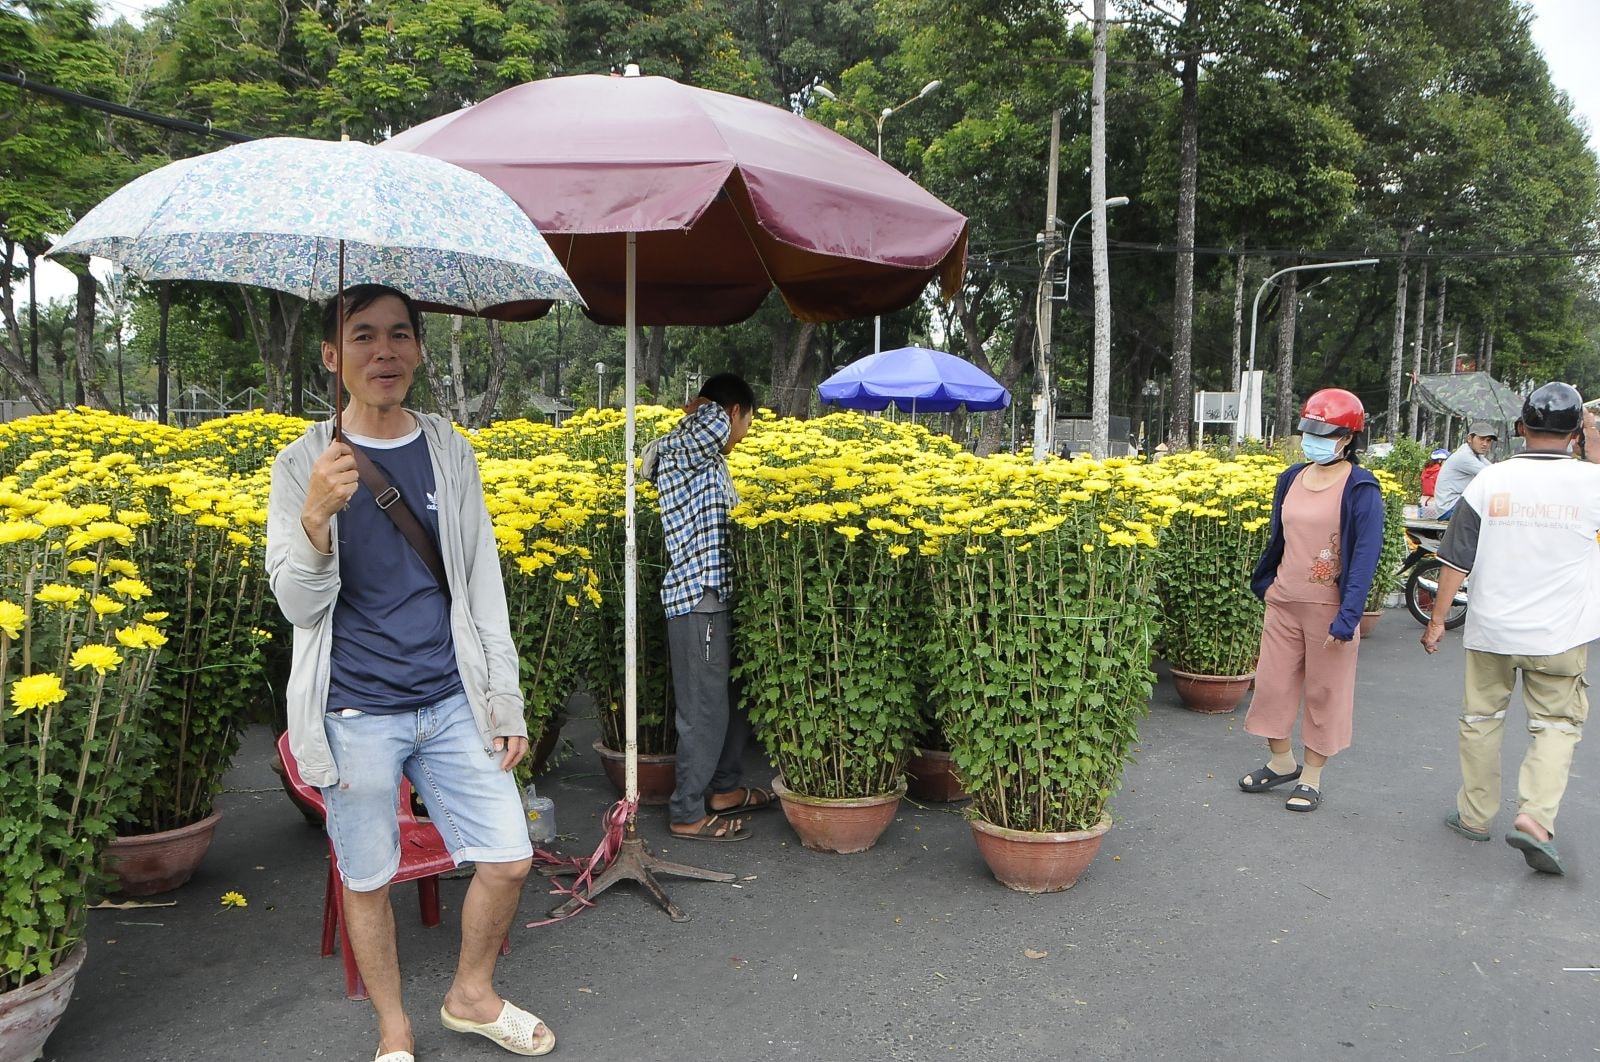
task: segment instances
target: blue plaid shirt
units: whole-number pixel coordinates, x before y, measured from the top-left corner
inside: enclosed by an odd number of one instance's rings
[[[711,402],[688,415],[658,443],[655,472],[664,532],[670,563],[661,587],[661,596],[667,618],[689,614],[707,591],[716,593],[720,601],[727,602],[732,591],[731,564],[728,552],[728,513],[738,502],[722,451],[731,433],[731,419],[721,406]]]

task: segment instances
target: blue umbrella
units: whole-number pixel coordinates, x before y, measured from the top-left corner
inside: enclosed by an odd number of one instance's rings
[[[838,371],[817,387],[821,401],[852,409],[881,411],[892,401],[904,412],[919,413],[950,412],[964,405],[968,411],[1000,410],[1010,405],[1010,394],[999,382],[969,362],[942,352],[918,347],[906,347],[867,356]]]

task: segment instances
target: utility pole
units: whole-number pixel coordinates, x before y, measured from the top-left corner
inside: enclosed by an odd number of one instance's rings
[[[1052,112],[1051,143],[1047,177],[1047,196],[1045,226],[1038,240],[1044,254],[1036,301],[1036,330],[1038,339],[1035,378],[1033,459],[1039,463],[1050,452],[1054,422],[1051,371],[1051,340],[1054,303],[1050,297],[1052,264],[1060,249],[1056,216],[1061,116],[1061,109]]]
[[[1098,460],[1109,457],[1109,409],[1111,309],[1109,287],[1106,200],[1106,127],[1107,39],[1106,0],[1094,0],[1093,61],[1091,96],[1091,131],[1092,273],[1094,285],[1094,325],[1093,382],[1091,395],[1092,453]]]

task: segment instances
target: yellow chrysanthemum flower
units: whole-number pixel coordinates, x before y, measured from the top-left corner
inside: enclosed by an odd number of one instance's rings
[[[47,604],[64,606],[75,605],[84,595],[84,589],[49,582],[36,593],[36,599]]]
[[[122,578],[110,584],[110,589],[131,599],[137,600],[151,595],[152,591],[148,585],[140,580],[132,578]]]
[[[69,665],[75,670],[82,670],[86,668],[92,668],[101,675],[113,670],[122,663],[122,657],[109,645],[96,643],[82,646],[69,657]]]
[[[248,907],[248,900],[244,895],[236,891],[228,891],[223,894],[220,899],[220,906],[225,907],[244,908]]]
[[[20,637],[21,631],[27,620],[27,614],[20,606],[10,601],[0,600],[0,631],[10,638]]]
[[[19,521],[9,521],[0,524],[0,545],[24,541],[36,540],[45,534],[45,528],[36,523]]]
[[[152,649],[159,648],[166,643],[167,639],[158,629],[146,622],[128,627],[118,628],[114,633],[115,638],[126,647],[136,649]]]
[[[94,594],[90,600],[91,606],[98,615],[103,616],[119,613],[125,609],[126,605],[102,594]]]
[[[11,697],[15,715],[23,712],[58,703],[65,699],[66,692],[61,683],[59,676],[51,672],[28,676],[17,680],[12,684]]]

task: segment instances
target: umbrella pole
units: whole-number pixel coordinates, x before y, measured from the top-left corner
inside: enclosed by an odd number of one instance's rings
[[[585,898],[574,897],[551,911],[551,917],[563,917],[586,905],[612,885],[624,880],[638,882],[676,923],[689,920],[688,914],[672,902],[654,876],[659,873],[700,880],[732,883],[736,875],[664,861],[649,854],[637,829],[636,814],[638,798],[637,769],[638,562],[636,528],[635,419],[637,350],[636,268],[637,246],[635,233],[629,232],[626,241],[625,304],[624,479],[625,495],[624,588],[624,731],[625,777],[624,798],[630,809],[622,841],[615,859],[592,883]]]
[[[338,244],[338,269],[336,338],[335,343],[336,352],[333,401],[334,439],[342,439],[342,404],[343,388],[342,384],[343,348],[345,325],[345,301],[344,290],[345,264],[345,243],[341,238]]]

